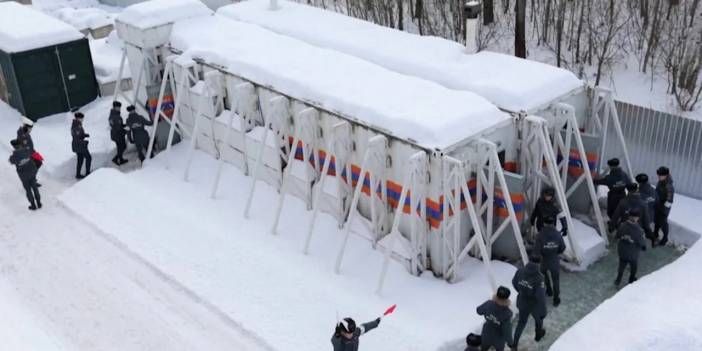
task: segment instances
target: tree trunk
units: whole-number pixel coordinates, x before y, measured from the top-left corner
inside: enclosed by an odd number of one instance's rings
[[[483,0],[483,25],[488,25],[494,22],[494,7],[493,0]]]
[[[404,30],[404,13],[403,0],[397,0],[398,12],[398,29],[402,31]]]
[[[544,15],[543,24],[543,29],[542,33],[543,35],[542,39],[543,43],[547,43],[548,41],[548,37],[549,21],[551,14],[551,0],[546,0],[545,17]]]
[[[660,14],[659,16],[661,0],[656,0],[653,11],[653,21],[650,28],[650,33],[647,48],[646,50],[642,67],[642,72],[646,74],[648,62],[653,54],[654,49],[656,45],[658,35],[660,19]]]
[[[557,34],[556,32],[557,48],[557,67],[561,67],[562,55],[562,39],[564,27],[565,13],[566,0],[560,0],[558,11],[558,16],[556,28]]]
[[[503,0],[503,14],[505,15],[507,14],[509,10],[510,2],[509,0]]]
[[[696,14],[698,6],[699,6],[700,0],[694,0],[691,6],[690,11],[690,19],[689,26],[692,27],[693,27]]]
[[[418,30],[420,35],[424,34],[422,21],[423,13],[423,0],[417,0],[415,4],[416,5],[415,9],[415,13],[416,17],[418,20]]]
[[[526,0],[516,0],[516,5],[515,12],[516,16],[515,35],[515,56],[523,58],[526,58],[526,49],[525,30]]]
[[[580,63],[581,62],[580,57],[580,49],[581,37],[585,15],[585,5],[586,1],[582,0],[581,5],[580,17],[578,22],[578,26],[576,40],[576,50],[575,57],[576,63]]]

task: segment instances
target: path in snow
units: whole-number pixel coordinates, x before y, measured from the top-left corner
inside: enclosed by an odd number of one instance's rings
[[[552,304],[552,298],[548,298],[548,315],[545,321],[545,326],[547,333],[544,339],[537,344],[534,340],[534,327],[533,320],[530,320],[520,341],[520,350],[534,351],[539,350],[547,350],[561,334],[607,299],[613,296],[618,290],[613,283],[617,273],[618,259],[616,241],[611,239],[609,254],[591,266],[587,271],[579,272],[569,272],[561,271],[561,297],[562,303],[555,309]],[[640,253],[638,278],[657,270],[680,257],[683,253],[670,246],[658,247],[652,250],[649,245],[647,251]],[[628,269],[622,281],[620,288],[624,287],[628,278]]]
[[[262,350],[266,349],[232,321],[208,308],[176,284],[164,278],[148,266],[99,235],[99,232],[57,204],[56,196],[65,186],[41,176],[45,208],[35,213],[30,213],[14,169],[5,163],[0,169],[0,198],[4,199],[0,205],[0,274],[2,279],[12,286],[33,313],[44,316],[75,350]],[[0,158],[6,160],[7,154],[2,148]]]

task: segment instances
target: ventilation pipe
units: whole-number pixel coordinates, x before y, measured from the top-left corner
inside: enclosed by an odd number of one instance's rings
[[[270,10],[277,10],[279,9],[278,2],[277,0],[270,0],[269,9]]]
[[[465,2],[464,6],[465,26],[465,43],[467,52],[470,54],[476,53],[478,50],[477,40],[478,30],[478,17],[481,10],[481,6],[479,1],[472,0]]]

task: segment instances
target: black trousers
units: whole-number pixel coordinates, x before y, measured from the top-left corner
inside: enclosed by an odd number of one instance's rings
[[[658,234],[661,229],[663,232],[663,240],[668,241],[669,228],[668,219],[668,214],[657,209],[654,218],[654,229],[653,236],[654,240],[658,238]]]
[[[616,209],[622,199],[626,197],[625,193],[614,192],[614,194],[611,190],[608,194],[607,201],[607,214],[610,220],[611,220]]]
[[[90,173],[91,169],[92,156],[91,155],[89,151],[85,151],[83,152],[76,152],[77,157],[76,172],[76,176],[79,176],[81,174],[81,170],[85,161],[85,165],[86,175]]]
[[[147,151],[148,147],[148,144],[142,144],[138,143],[134,145],[136,146],[139,160],[142,162],[145,160],[145,155]]]
[[[503,343],[501,346],[491,345],[481,345],[481,351],[486,351],[494,349],[494,350],[499,351],[503,351],[505,346]]]
[[[514,345],[518,345],[519,340],[526,325],[528,321],[529,316],[532,316],[535,322],[536,331],[539,331],[543,329],[543,316],[538,316],[533,310],[525,311],[519,310],[519,314],[518,321],[515,331],[514,338]]]
[[[115,141],[117,151],[116,156],[112,159],[114,163],[115,162],[120,162],[124,160],[123,156],[127,146],[126,142],[123,137],[121,140]]]
[[[41,203],[41,199],[37,184],[36,177],[25,180],[23,178],[22,183],[23,187],[25,190],[27,199],[31,205],[36,207],[38,203]]]
[[[555,297],[560,297],[560,286],[559,275],[560,267],[556,266],[557,267],[549,267],[542,265],[540,270],[544,277],[544,281],[547,291],[552,291]],[[551,280],[553,280],[553,285],[551,284]]]
[[[622,277],[627,265],[629,265],[630,269],[629,282],[633,282],[636,278],[638,263],[636,260],[632,260],[624,259],[620,258],[619,261],[618,272],[616,280],[617,283],[621,282]]]

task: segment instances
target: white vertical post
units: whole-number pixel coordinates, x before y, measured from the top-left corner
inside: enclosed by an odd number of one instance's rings
[[[271,234],[277,234],[277,229],[279,222],[287,190],[287,180],[292,170],[295,157],[296,153],[299,148],[298,145],[301,141],[299,137],[299,130],[293,140],[293,146],[289,154],[287,166],[283,173],[283,176],[278,200],[275,212],[274,219],[271,229]],[[304,158],[304,151],[303,156]]]
[[[244,217],[248,219],[249,217],[250,209],[255,191],[256,184],[258,177],[259,170],[261,165],[264,152],[266,146],[267,138],[269,131],[271,127],[270,123],[265,125],[265,128],[256,159],[249,192],[244,212]],[[246,140],[243,141],[246,142]]]
[[[126,46],[123,50],[122,56],[120,61],[120,65],[117,78],[115,90],[113,94],[114,98],[113,99],[115,102],[119,96],[121,92],[121,82],[123,78],[124,70],[127,55]]]
[[[175,101],[175,105],[173,114],[170,122],[166,121],[170,126],[169,133],[167,140],[166,151],[169,152],[172,141],[174,132],[178,119],[180,113],[181,107],[183,101],[184,95],[191,96],[190,92],[186,93],[185,90],[189,88],[189,84],[186,84],[190,77],[187,68],[183,70],[181,82],[181,94],[180,98]],[[170,169],[170,157],[165,157],[166,161],[166,169]],[[156,132],[157,134],[157,130],[154,126],[153,134],[155,139]],[[150,154],[147,154],[146,158],[150,158]]]
[[[161,115],[161,111],[163,100],[165,93],[166,85],[172,80],[173,74],[173,66],[172,59],[169,59],[164,70],[164,74],[159,92],[159,95],[157,103],[157,108],[155,114],[152,134],[151,134],[144,163],[148,162],[150,160],[150,156],[153,150],[156,134],[156,133]]]
[[[199,135],[199,127],[202,116],[201,110],[205,99],[200,99],[197,104],[193,129],[192,130],[190,143],[186,159],[186,163],[184,173],[184,181],[189,181],[189,174],[197,143],[197,139]]]
[[[393,220],[392,226],[389,235],[391,236],[388,244],[385,249],[384,260],[377,286],[376,293],[381,294],[385,278],[390,262],[390,258],[396,244],[397,236],[402,235],[399,231],[399,226],[400,220],[404,211],[404,205],[409,189],[410,183],[413,178],[414,169],[408,169],[403,182],[403,186],[396,211]],[[425,155],[423,152],[419,152],[410,157],[410,161],[408,163],[408,168],[414,164],[416,160],[420,159]],[[413,211],[411,211],[410,215],[413,221]]]
[[[349,209],[343,240],[337,255],[335,270],[338,275],[340,273],[342,261],[350,233],[360,196],[363,185],[368,172],[367,165],[371,151],[367,149],[363,159],[361,171],[354,192],[351,205]],[[349,182],[352,182],[353,174],[348,175]]]

